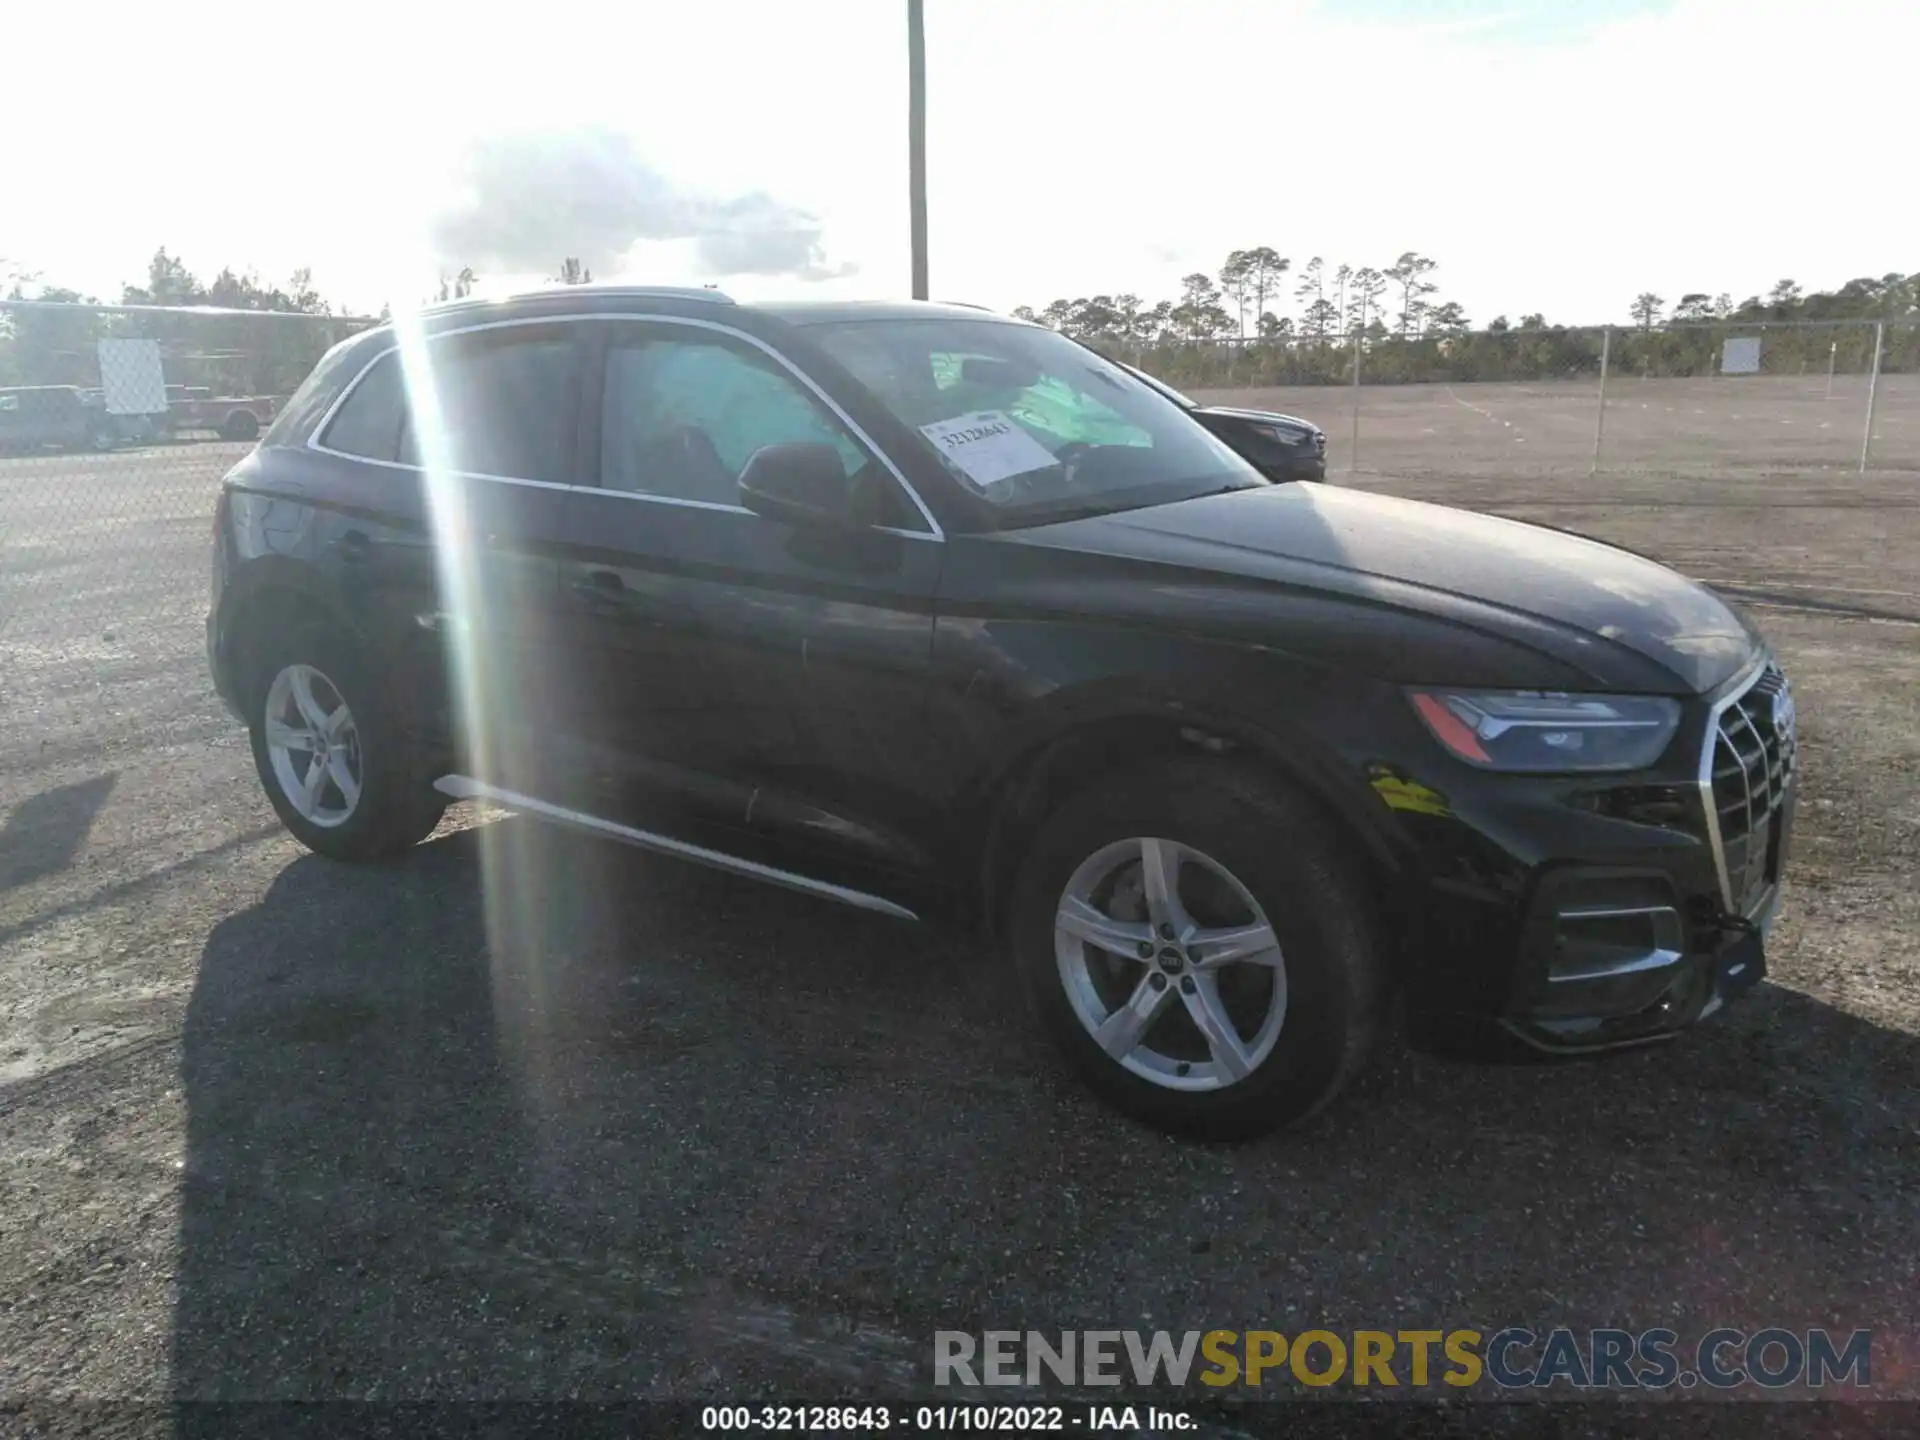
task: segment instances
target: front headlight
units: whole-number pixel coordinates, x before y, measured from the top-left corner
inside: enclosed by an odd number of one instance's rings
[[[1310,437],[1309,432],[1275,425],[1256,427],[1268,437],[1286,446],[1298,446],[1306,443]]]
[[[1633,770],[1652,764],[1665,749],[1680,722],[1681,706],[1668,697],[1572,694],[1560,692],[1489,692],[1411,691],[1410,700],[1430,731],[1455,756],[1480,768],[1499,771],[1544,772]]]

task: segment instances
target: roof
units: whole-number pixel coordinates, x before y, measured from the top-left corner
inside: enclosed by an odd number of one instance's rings
[[[755,304],[752,308],[794,325],[805,325],[848,322],[925,319],[958,319],[1014,322],[983,307],[953,302],[856,300],[805,300]]]

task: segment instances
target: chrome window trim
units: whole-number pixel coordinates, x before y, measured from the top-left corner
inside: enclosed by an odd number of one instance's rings
[[[1741,673],[1718,701],[1711,706],[1707,716],[1697,779],[1702,800],[1706,826],[1724,910],[1731,913],[1735,904],[1713,785],[1714,755],[1720,731],[1721,717],[1748,694],[1762,679],[1774,657],[1764,650],[1745,672]]]
[[[871,526],[874,531],[917,540],[943,541],[946,535],[932,512],[896,464],[874,440],[816,381],[778,350],[760,338],[738,328],[706,319],[625,311],[598,312],[516,317],[438,331],[424,338],[429,344],[456,336],[510,328],[601,321],[674,325],[715,332],[741,340],[773,359],[834,415],[881,464],[905,493],[927,525],[927,530],[888,526]],[[424,473],[425,467],[352,454],[321,443],[337,414],[373,368],[400,349],[397,340],[374,354],[342,389],[314,427],[304,447],[315,453],[412,473]],[[623,498],[640,502],[744,514],[755,513],[743,506],[721,504],[478,472],[455,471],[460,477]]]

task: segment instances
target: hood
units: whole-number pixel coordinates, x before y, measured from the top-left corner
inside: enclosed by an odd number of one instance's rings
[[[1551,654],[1602,688],[1631,687],[1676,694],[1702,693],[1726,682],[1750,660],[1761,640],[1725,603],[1701,585],[1649,559],[1582,536],[1457,509],[1317,483],[1251,489],[1055,525],[1027,535],[1046,543],[1341,594],[1453,621]]]
[[[1312,433],[1319,433],[1321,428],[1312,422],[1297,416],[1280,413],[1217,405],[1203,405],[1195,408],[1208,414],[1232,417],[1257,423],[1268,423],[1300,428]]]

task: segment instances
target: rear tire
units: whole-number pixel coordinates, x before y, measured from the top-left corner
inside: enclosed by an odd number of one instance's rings
[[[1360,873],[1343,838],[1316,804],[1259,772],[1199,758],[1162,764],[1082,790],[1043,822],[1024,859],[1008,913],[1012,949],[1041,1023],[1095,1090],[1116,1108],[1161,1128],[1211,1139],[1242,1140],[1300,1121],[1326,1105],[1358,1069],[1379,1030],[1385,991],[1384,951]]]
[[[237,411],[227,416],[219,431],[221,439],[232,442],[251,442],[257,440],[261,429],[258,416],[246,411]]]
[[[353,861],[383,858],[405,852],[432,831],[449,801],[432,789],[406,741],[406,730],[368,668],[340,635],[321,628],[305,628],[265,645],[253,670],[245,704],[255,765],[267,797],[287,829],[310,850],[332,858]]]

